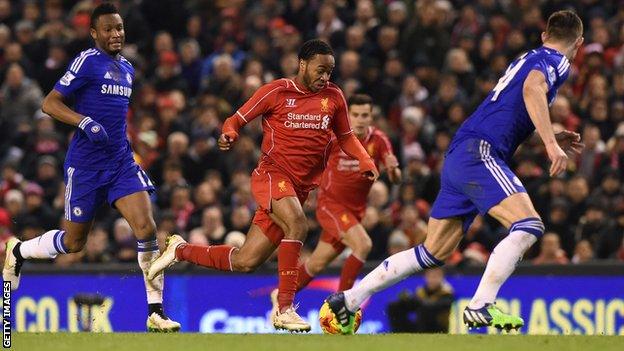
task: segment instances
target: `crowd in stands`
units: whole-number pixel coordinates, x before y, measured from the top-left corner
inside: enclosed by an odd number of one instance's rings
[[[243,134],[230,152],[220,152],[216,145],[222,123],[260,86],[277,78],[294,76],[298,68],[297,50],[303,41],[318,37],[332,44],[337,62],[331,79],[342,88],[347,98],[357,92],[373,96],[375,125],[389,134],[404,173],[404,183],[393,187],[383,176],[372,188],[363,224],[375,243],[369,259],[380,259],[421,242],[426,234],[426,219],[438,191],[444,154],[455,131],[496,84],[510,62],[524,51],[540,46],[546,17],[557,9],[576,8],[585,25],[585,42],[572,65],[570,77],[549,110],[556,128],[579,132],[586,146],[581,155],[571,157],[565,176],[549,178],[549,163],[539,137],[533,137],[517,152],[512,165],[546,224],[546,234],[524,259],[539,264],[582,263],[599,259],[624,259],[624,1],[500,0],[247,0],[139,0],[115,1],[125,22],[126,44],[122,54],[133,64],[136,72],[127,130],[138,161],[158,188],[152,198],[160,239],[172,232],[180,233],[192,243],[241,245],[257,207],[250,192],[250,174],[259,158],[262,129],[259,119],[244,128]],[[0,1],[0,239],[13,235],[27,240],[61,224],[64,206],[63,160],[74,128],[56,121],[41,111],[42,99],[64,73],[73,57],[93,45],[90,35],[89,13],[98,1],[43,0]],[[56,264],[67,265],[79,262],[136,262],[136,241],[128,224],[115,210],[102,206],[84,252],[57,258]],[[448,263],[455,265],[484,265],[492,248],[507,232],[491,218],[479,216]],[[320,230],[315,220],[315,194],[304,205],[310,224],[307,250],[317,242]]]

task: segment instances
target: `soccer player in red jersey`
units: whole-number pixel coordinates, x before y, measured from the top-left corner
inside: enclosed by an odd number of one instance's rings
[[[167,239],[167,247],[161,258],[153,264],[148,276],[154,276],[174,262],[184,261],[224,271],[251,272],[267,260],[274,251],[278,249],[278,266],[279,290],[277,298],[279,307],[271,317],[276,328],[292,331],[310,331],[310,326],[294,311],[293,302],[297,286],[298,262],[300,251],[308,229],[305,215],[302,206],[311,190],[317,187],[332,145],[336,142],[344,152],[359,161],[359,173],[371,181],[375,180],[379,174],[374,162],[351,130],[346,104],[342,91],[328,80],[336,63],[331,47],[320,40],[310,40],[303,44],[299,52],[299,67],[297,76],[293,79],[279,79],[259,88],[247,102],[225,121],[218,144],[222,150],[229,150],[238,137],[241,128],[255,118],[262,116],[263,133],[262,156],[251,178],[252,192],[258,207],[244,245],[239,249],[225,245],[213,246],[190,245],[176,234]]]
[[[323,230],[317,246],[308,260],[299,267],[297,290],[301,290],[319,273],[324,269],[348,246],[352,251],[351,255],[345,260],[340,277],[339,292],[351,288],[371,249],[372,243],[365,229],[360,223],[366,208],[367,196],[374,182],[359,175],[359,161],[343,153],[336,145],[332,145],[327,167],[323,174],[318,193],[318,200],[316,218]],[[366,95],[354,95],[348,102],[350,121],[356,136],[377,165],[383,164],[387,171],[389,179],[392,183],[399,183],[401,179],[401,172],[387,136],[380,130],[372,126],[373,121],[372,110],[372,99]]]

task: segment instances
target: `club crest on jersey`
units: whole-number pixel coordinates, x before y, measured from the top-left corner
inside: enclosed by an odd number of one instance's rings
[[[348,224],[349,223],[349,219],[347,214],[345,213],[340,217],[341,221],[345,224]]]
[[[60,80],[60,84],[64,86],[68,86],[70,85],[72,80],[76,78],[75,77],[71,72],[67,71]]]
[[[285,192],[287,190],[285,181],[284,180],[280,180],[282,181],[278,182],[278,187],[280,192]]]
[[[72,211],[75,216],[81,216],[82,214],[83,213],[81,208],[79,207],[74,207]]]
[[[329,112],[329,99],[327,98],[322,98],[320,102],[321,102],[321,112]]]
[[[132,84],[132,77],[130,73],[126,73],[126,79],[128,83],[128,84]]]
[[[286,107],[296,107],[296,99],[292,98],[288,98],[290,99],[286,99]]]

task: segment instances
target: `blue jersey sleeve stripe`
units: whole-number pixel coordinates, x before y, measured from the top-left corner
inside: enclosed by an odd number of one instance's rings
[[[82,52],[75,58],[70,67],[70,70],[74,72],[75,68],[82,58],[88,53],[93,51],[93,49],[89,49]]]
[[[84,54],[75,61],[70,69],[72,71],[75,73],[79,73],[78,72],[87,58],[89,57],[97,54],[97,51],[96,51],[92,49],[92,51],[85,51]]]
[[[569,61],[568,63],[561,67],[561,69],[559,69],[559,76],[562,76],[567,71],[570,66],[570,65]]]

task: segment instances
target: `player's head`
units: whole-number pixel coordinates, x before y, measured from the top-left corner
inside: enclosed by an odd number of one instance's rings
[[[125,39],[125,35],[123,21],[116,7],[110,3],[102,3],[94,9],[91,15],[91,27],[90,32],[93,39],[99,48],[112,55],[116,55],[122,50]]]
[[[575,12],[570,10],[562,10],[552,14],[548,19],[546,30],[542,34],[542,39],[544,43],[557,44],[565,47],[567,52],[564,52],[570,59],[574,57],[578,49],[583,44],[583,25],[581,20]]]
[[[372,108],[373,108],[372,99],[370,96],[363,94],[356,94],[348,99],[348,107],[351,125],[356,135],[361,136],[365,135],[366,131],[373,121]]]
[[[334,53],[331,47],[326,43],[321,40],[314,39],[306,42],[301,46],[298,55],[299,63],[298,76],[298,80],[304,83],[307,89],[313,92],[316,92],[324,88],[328,82],[335,65]]]

